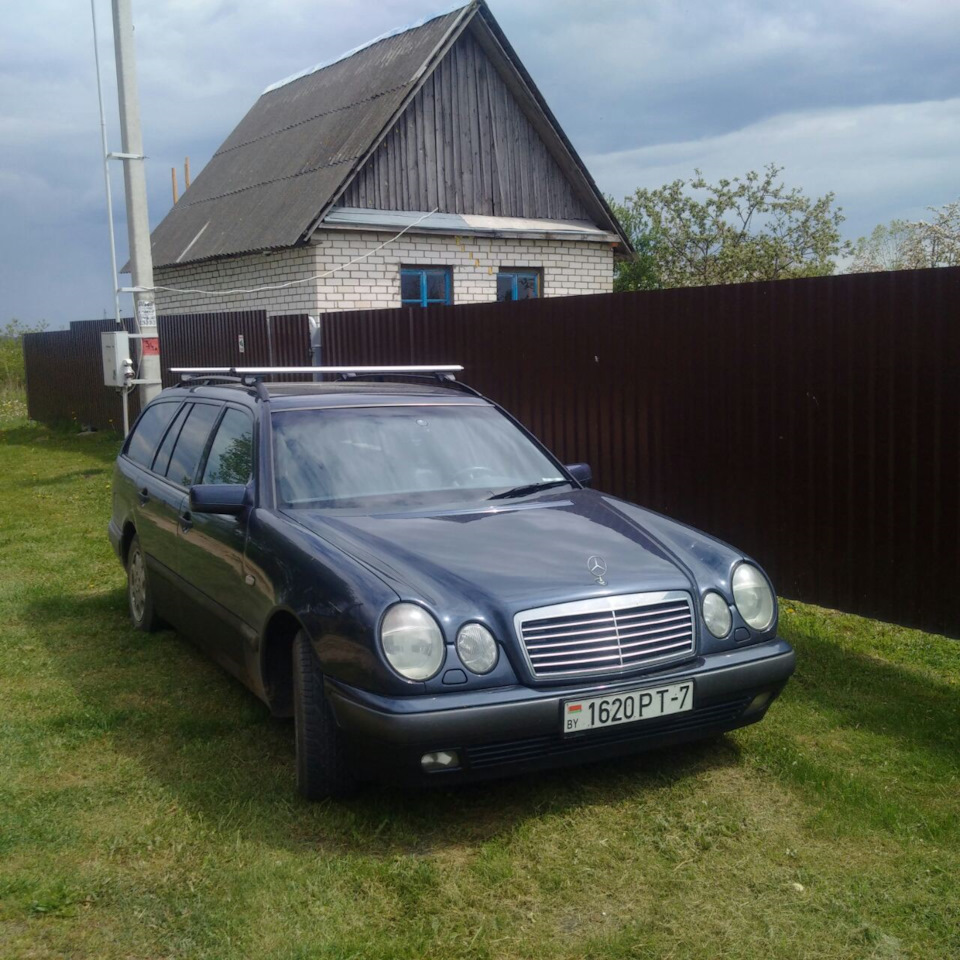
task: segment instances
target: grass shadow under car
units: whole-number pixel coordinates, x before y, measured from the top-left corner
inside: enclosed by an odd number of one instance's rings
[[[75,741],[108,736],[116,748],[137,761],[147,777],[155,779],[183,805],[226,829],[281,847],[313,846],[373,854],[401,853],[488,840],[508,833],[528,817],[590,804],[621,801],[638,792],[657,791],[738,761],[738,748],[733,740],[721,738],[615,760],[455,787],[405,788],[382,783],[365,784],[350,801],[309,804],[295,795],[292,723],[272,718],[264,705],[196,648],[170,630],[144,636],[128,626],[124,590],[95,595],[33,600],[29,609],[48,641],[58,669],[76,692],[83,707],[50,716],[48,726]]]

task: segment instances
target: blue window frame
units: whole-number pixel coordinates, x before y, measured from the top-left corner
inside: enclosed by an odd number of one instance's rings
[[[450,267],[410,267],[401,267],[401,300],[404,305],[416,305],[423,306],[452,303],[452,272]]]
[[[542,272],[540,268],[501,268],[497,278],[497,301],[511,301],[541,298]]]

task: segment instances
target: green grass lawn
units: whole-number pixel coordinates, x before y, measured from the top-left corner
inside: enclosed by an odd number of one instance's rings
[[[719,740],[598,766],[442,792],[369,789],[350,803],[307,804],[294,792],[292,727],[271,717],[248,692],[169,631],[145,638],[127,625],[123,574],[105,538],[114,443],[107,438],[58,435],[28,423],[15,408],[0,433],[0,958],[148,958],[466,957],[593,958],[960,958],[960,643],[784,600],[781,630],[798,651],[798,673],[764,722]]]

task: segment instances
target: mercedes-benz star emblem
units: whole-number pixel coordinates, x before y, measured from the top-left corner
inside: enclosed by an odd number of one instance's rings
[[[599,556],[590,556],[587,562],[587,568],[589,572],[595,579],[599,585],[605,585],[604,577],[607,571],[607,565],[604,559]]]

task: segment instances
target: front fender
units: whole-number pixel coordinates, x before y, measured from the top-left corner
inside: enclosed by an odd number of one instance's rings
[[[396,593],[371,570],[314,533],[283,516],[259,510],[250,514],[246,564],[258,587],[261,607],[258,659],[262,665],[267,626],[278,611],[285,611],[297,619],[310,637],[324,673],[341,682],[384,694],[408,694],[422,691],[423,684],[404,682],[387,668],[378,652],[377,629],[384,610],[399,599]]]

